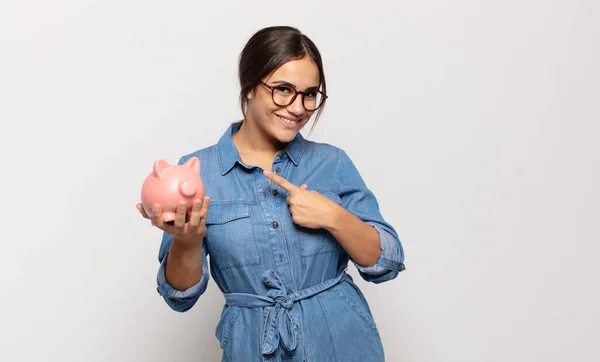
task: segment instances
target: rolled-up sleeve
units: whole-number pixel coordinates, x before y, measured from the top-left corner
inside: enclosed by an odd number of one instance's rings
[[[163,233],[159,254],[159,267],[157,275],[157,291],[164,299],[171,309],[178,312],[185,312],[192,308],[202,294],[206,291],[209,279],[209,274],[207,260],[207,250],[206,245],[203,241],[202,252],[202,274],[199,282],[185,290],[178,290],[172,287],[167,281],[165,275],[165,269],[168,255],[173,238],[171,234]]]
[[[395,228],[382,217],[377,199],[373,193],[366,185],[355,166],[345,151],[340,149],[338,161],[338,180],[340,180],[340,195],[343,207],[363,221],[376,229],[379,235],[381,254],[374,266],[362,266],[353,261],[360,275],[364,280],[378,284],[396,278],[401,271],[405,270],[403,247]]]

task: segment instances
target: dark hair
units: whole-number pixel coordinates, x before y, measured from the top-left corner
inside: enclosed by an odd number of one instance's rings
[[[289,61],[300,59],[306,56],[310,57],[317,65],[319,71],[321,91],[326,94],[326,84],[321,55],[315,44],[305,35],[295,28],[287,26],[275,26],[261,29],[250,38],[240,54],[239,62],[240,100],[241,109],[245,119],[248,100],[246,95],[257,86],[264,77]],[[314,127],[324,108],[326,100],[324,100],[315,117]]]

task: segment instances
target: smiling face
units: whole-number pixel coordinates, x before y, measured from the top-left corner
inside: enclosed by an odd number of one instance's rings
[[[246,118],[254,127],[260,129],[267,139],[281,143],[287,143],[293,140],[296,135],[308,122],[314,111],[307,111],[303,105],[303,97],[299,94],[289,106],[279,106],[274,102],[271,89],[260,82],[247,96],[249,101]],[[298,91],[307,91],[306,104],[310,108],[310,99],[315,93],[310,90],[319,89],[320,76],[317,64],[308,57],[290,61],[284,64],[271,74],[262,79],[265,84],[272,87],[276,87],[276,99],[284,99],[287,91],[283,86],[294,88]]]

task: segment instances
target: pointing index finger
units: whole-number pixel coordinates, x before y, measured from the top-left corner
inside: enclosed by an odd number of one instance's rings
[[[274,182],[282,188],[290,193],[298,189],[299,188],[284,178],[271,172],[271,171],[266,170],[263,172],[265,176]]]

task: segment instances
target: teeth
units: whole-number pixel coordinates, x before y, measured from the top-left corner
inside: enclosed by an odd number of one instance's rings
[[[277,117],[282,120],[284,122],[288,124],[295,124],[299,122],[295,121],[292,121],[283,117],[279,116]]]

